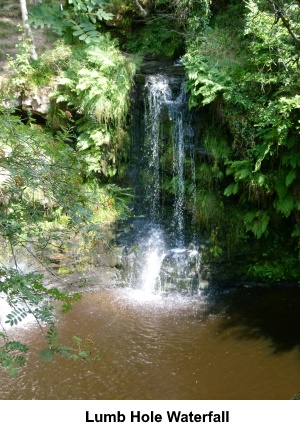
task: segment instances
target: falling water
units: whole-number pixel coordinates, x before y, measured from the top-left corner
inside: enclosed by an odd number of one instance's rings
[[[161,291],[162,287],[160,274],[162,263],[166,255],[165,244],[162,236],[162,232],[158,229],[154,229],[150,234],[148,238],[145,243],[145,248],[143,264],[143,268],[141,274],[141,286],[144,291],[149,292],[157,291]]]
[[[165,77],[149,76],[146,81],[145,88],[147,95],[145,106],[145,120],[146,126],[145,147],[149,162],[149,172],[147,188],[147,195],[150,200],[150,216],[153,221],[158,221],[159,213],[160,176],[159,167],[159,146],[160,138],[161,116],[162,110],[172,95],[168,80]]]
[[[167,76],[159,75],[151,75],[146,78],[144,93],[145,101],[145,126],[146,130],[145,139],[145,143],[146,159],[148,156],[148,167],[149,171],[148,182],[146,189],[147,197],[150,202],[150,212],[151,220],[155,222],[159,221],[160,205],[160,185],[161,181],[160,174],[160,153],[162,150],[164,119],[167,114],[171,127],[171,133],[173,156],[173,177],[174,197],[172,227],[176,238],[176,244],[183,247],[184,241],[184,221],[185,199],[185,185],[184,181],[185,169],[186,148],[191,146],[193,131],[190,124],[191,118],[188,109],[184,82],[179,82],[179,92],[176,87],[178,84],[178,80]]]
[[[185,160],[186,156],[185,149],[190,143],[193,133],[190,123],[190,115],[187,108],[187,102],[184,81],[180,86],[180,92],[176,99],[172,102],[168,102],[168,108],[169,116],[173,124],[173,176],[175,184],[174,214],[173,217],[173,228],[176,233],[178,245],[183,246],[184,242],[184,220],[185,198],[185,189],[184,176]]]
[[[194,145],[190,145],[190,150],[189,154],[190,158],[190,173],[192,182],[191,189],[192,214],[192,221],[191,225],[193,234],[193,242],[195,243],[197,242],[196,233],[196,206],[197,202],[196,193],[196,175],[195,154],[195,147]],[[193,135],[193,131],[191,127],[191,136]]]
[[[138,232],[134,246],[138,251],[125,256],[130,260],[130,267],[127,279],[131,287],[142,289],[143,291],[158,292],[174,290],[197,290],[199,283],[200,257],[195,245],[188,244],[185,232],[186,204],[186,194],[185,179],[188,175],[191,184],[189,191],[189,197],[194,205],[195,199],[195,169],[193,139],[193,132],[184,81],[181,77],[162,75],[148,75],[145,79],[145,84],[142,90],[140,109],[144,111],[144,116],[139,112],[139,132],[134,132],[133,144],[139,151],[136,160],[136,164],[141,164],[138,176],[134,180],[145,184],[141,187],[139,183],[139,194],[143,194],[139,210],[139,214],[144,217],[144,224],[138,226]],[[171,214],[163,205],[161,186],[165,178],[161,160],[171,148],[171,157],[169,169],[172,175],[170,181],[173,191],[173,200]]]

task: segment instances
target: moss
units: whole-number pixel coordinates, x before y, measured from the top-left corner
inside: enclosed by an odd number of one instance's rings
[[[74,272],[74,269],[68,268],[70,267],[62,266],[60,267],[59,268],[57,272],[58,274],[59,275],[61,276],[68,275]]]

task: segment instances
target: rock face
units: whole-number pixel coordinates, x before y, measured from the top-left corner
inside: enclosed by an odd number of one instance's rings
[[[51,93],[53,90],[53,88],[45,87],[40,89],[35,90],[31,90],[30,92],[25,95],[21,95],[21,106],[22,110],[27,111],[31,111],[33,115],[41,116],[42,118],[46,119],[50,108],[50,103]]]
[[[16,108],[20,109],[24,111],[30,111],[34,115],[38,116],[44,119],[47,119],[50,107],[51,101],[51,95],[53,91],[53,86],[51,87],[47,87],[34,89],[27,92],[23,92],[20,94],[16,94],[11,98],[2,99],[0,102],[2,105],[8,109],[11,108]]]
[[[51,285],[53,284],[60,288],[75,292],[102,288],[112,288],[117,286],[120,277],[119,273],[121,264],[121,257],[120,250],[109,245],[114,242],[114,226],[107,224],[103,229],[104,240],[100,240],[87,248],[83,244],[82,237],[72,238],[72,246],[65,248],[63,252],[59,253],[50,253],[44,256],[45,266],[36,269],[45,274],[46,280]],[[47,273],[44,269],[46,265],[48,269]]]

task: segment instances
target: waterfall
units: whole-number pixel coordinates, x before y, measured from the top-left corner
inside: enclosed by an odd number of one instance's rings
[[[186,210],[187,192],[189,199],[189,206],[195,208],[195,154],[191,121],[192,117],[189,111],[184,79],[180,76],[157,75],[151,74],[144,77],[143,87],[140,85],[138,93],[139,98],[135,108],[132,138],[133,169],[135,173],[133,180],[139,204],[135,213],[142,218],[133,223],[136,227],[133,244],[136,252],[126,254],[128,271],[127,282],[131,287],[150,292],[159,292],[175,290],[193,291],[198,289],[199,282],[200,256],[195,244],[189,243],[193,234],[186,235]],[[189,220],[189,230],[194,224],[193,213]],[[188,179],[189,189],[187,191],[185,183]]]
[[[162,287],[160,274],[163,261],[166,255],[165,244],[163,239],[161,230],[155,229],[150,234],[146,243],[144,258],[144,265],[142,270],[141,279],[141,288],[148,292],[157,291],[161,291]]]
[[[175,101],[168,104],[168,112],[173,124],[173,176],[175,183],[175,196],[174,203],[173,226],[174,231],[176,231],[177,241],[180,246],[183,246],[184,242],[184,218],[185,196],[184,170],[185,156],[185,146],[187,142],[187,138],[191,136],[190,117],[187,107],[187,103],[184,82],[180,85],[180,91],[178,96]]]
[[[173,160],[173,180],[174,196],[172,226],[174,232],[176,232],[176,239],[177,245],[183,246],[184,242],[184,220],[185,198],[185,186],[184,179],[185,169],[186,147],[191,143],[193,132],[190,123],[191,118],[188,108],[184,82],[180,80],[161,75],[151,75],[146,78],[144,90],[145,110],[145,158],[148,158],[148,165],[149,173],[147,182],[146,193],[148,199],[150,203],[150,212],[151,220],[155,222],[159,221],[160,211],[160,153],[162,149],[164,137],[164,125],[166,118],[170,124],[170,131],[172,144]]]
[[[146,156],[148,156],[149,162],[149,174],[147,188],[147,195],[150,200],[150,216],[153,221],[158,221],[159,215],[159,202],[160,184],[159,161],[159,144],[160,138],[161,116],[162,110],[172,95],[168,80],[163,77],[151,76],[146,78],[145,90],[146,94],[145,113],[145,121],[146,127],[145,144]]]

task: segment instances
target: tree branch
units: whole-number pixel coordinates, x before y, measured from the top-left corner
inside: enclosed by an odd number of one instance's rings
[[[280,18],[281,19],[283,23],[283,24],[293,39],[297,46],[300,46],[300,38],[296,36],[296,35],[292,29],[289,20],[286,18],[285,13],[276,2],[272,0],[268,0],[269,2],[273,7],[276,19],[275,22],[276,24]],[[300,0],[296,2],[300,4]]]

